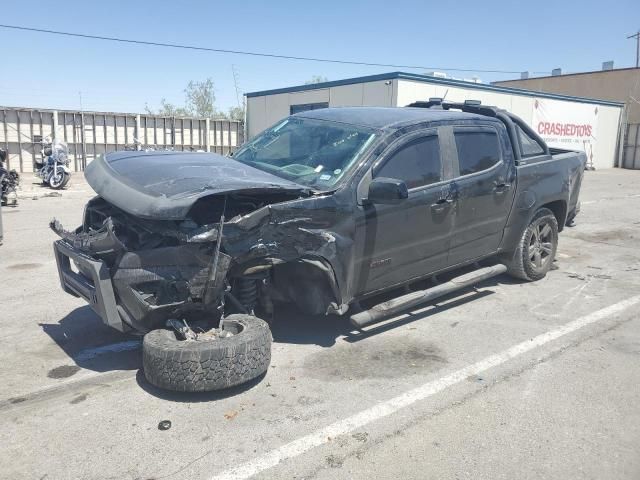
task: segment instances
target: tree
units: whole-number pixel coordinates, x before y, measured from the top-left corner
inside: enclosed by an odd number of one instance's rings
[[[328,78],[323,76],[317,75],[313,75],[310,80],[305,81],[305,85],[315,84],[320,83],[327,82]]]
[[[156,111],[152,110],[147,104],[145,104],[145,112],[151,115],[168,116],[185,117],[191,114],[183,107],[178,107],[168,102],[163,98],[160,102],[160,108]]]
[[[227,118],[231,120],[244,121],[245,114],[245,110],[243,105],[242,107],[238,106],[239,107],[231,107],[226,117]]]
[[[185,90],[186,100],[186,110],[190,112],[193,116],[214,118],[216,115],[215,102],[214,83],[211,78],[207,78],[204,82],[198,82],[190,81]]]
[[[156,111],[152,110],[147,104],[145,107],[146,112],[153,115],[170,116],[192,116],[214,118],[226,117],[226,115],[216,110],[215,105],[215,88],[213,80],[210,77],[205,80],[200,82],[196,81],[190,81],[184,91],[185,97],[185,107],[179,107],[168,102],[163,98],[160,103],[160,108]]]

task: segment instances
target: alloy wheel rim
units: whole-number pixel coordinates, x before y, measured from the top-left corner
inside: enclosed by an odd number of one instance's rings
[[[531,266],[537,271],[542,271],[551,260],[553,251],[553,230],[547,221],[536,226],[533,230],[530,240],[528,250],[528,256]]]
[[[61,174],[54,174],[51,178],[51,185],[52,187],[56,187],[60,185],[61,184],[64,177],[64,173],[59,173]]]

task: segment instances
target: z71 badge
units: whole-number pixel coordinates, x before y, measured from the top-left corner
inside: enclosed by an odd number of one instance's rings
[[[371,262],[370,267],[371,268],[375,268],[390,264],[391,262],[391,258],[386,258],[384,259],[376,260]]]

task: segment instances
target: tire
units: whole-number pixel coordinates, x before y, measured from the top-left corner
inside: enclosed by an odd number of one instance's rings
[[[163,389],[186,392],[199,392],[225,389],[247,382],[263,374],[268,368],[271,357],[271,334],[267,323],[253,315],[238,314],[228,316],[223,323],[223,329],[238,333],[232,336],[208,341],[179,341],[172,330],[160,329],[147,333],[143,340],[143,368],[145,376],[152,385]]]
[[[523,233],[512,257],[505,262],[508,268],[508,273],[516,278],[528,281],[535,281],[544,278],[550,269],[556,254],[558,242],[558,223],[553,213],[545,208],[538,210]]]
[[[61,176],[59,176],[52,174],[49,180],[49,186],[53,189],[58,190],[64,188],[70,179],[70,175],[66,172],[62,172]]]
[[[53,189],[61,189],[68,183],[70,175],[66,172],[65,172],[64,168],[60,166],[55,168],[54,172],[52,172],[48,179],[49,186]]]
[[[65,173],[65,177],[63,180],[61,187],[60,187],[61,189],[66,187],[68,184],[70,180],[71,176],[70,174]]]

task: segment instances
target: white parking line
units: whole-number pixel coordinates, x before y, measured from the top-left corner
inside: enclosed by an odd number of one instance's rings
[[[329,442],[328,438],[346,434],[375,421],[388,416],[402,409],[436,394],[464,380],[471,375],[477,375],[489,369],[500,365],[547,343],[569,334],[586,326],[608,318],[640,302],[640,294],[592,313],[552,330],[520,343],[500,353],[493,355],[436,380],[430,382],[353,415],[284,445],[245,463],[214,476],[211,480],[243,480],[275,466],[288,459],[296,457],[312,449]]]

